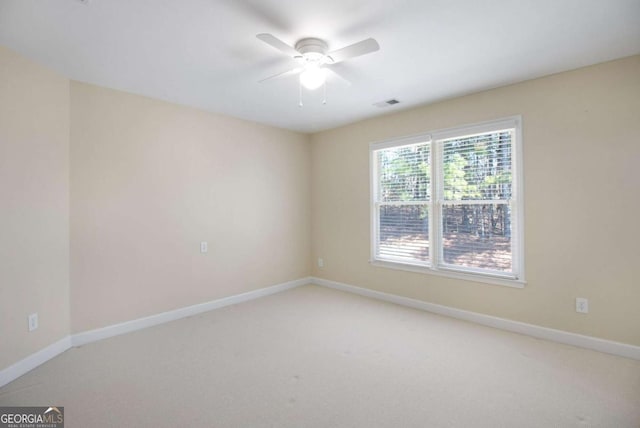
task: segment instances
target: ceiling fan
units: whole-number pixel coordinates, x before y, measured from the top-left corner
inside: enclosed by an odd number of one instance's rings
[[[259,39],[289,56],[298,62],[298,66],[294,68],[263,79],[258,82],[264,82],[268,80],[295,75],[299,75],[300,84],[310,90],[317,89],[326,82],[327,73],[331,73],[348,82],[349,81],[331,69],[331,65],[353,58],[377,51],[380,47],[375,39],[369,38],[342,48],[328,52],[328,45],[324,40],[316,38],[304,38],[298,41],[294,48],[271,34],[262,33],[255,36]]]

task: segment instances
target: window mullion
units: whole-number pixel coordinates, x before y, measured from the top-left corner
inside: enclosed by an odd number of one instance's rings
[[[440,263],[442,251],[442,239],[440,231],[441,217],[441,178],[441,169],[440,152],[438,142],[431,140],[431,184],[432,188],[429,208],[430,216],[430,241],[431,247],[430,249],[431,263],[432,268],[436,268]]]

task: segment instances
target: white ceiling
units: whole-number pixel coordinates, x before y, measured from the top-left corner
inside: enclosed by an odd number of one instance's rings
[[[410,107],[596,63],[640,53],[640,0],[212,0],[86,0],[0,0],[0,43],[81,82],[88,82],[298,131],[313,132]],[[322,105],[322,90],[304,93],[304,107],[298,107],[298,86],[296,77],[257,84],[263,78],[292,68],[292,61],[254,36],[265,31],[291,44],[304,37],[319,37],[328,41],[330,51],[373,36],[380,44],[380,51],[338,64],[337,69],[354,82],[351,86],[329,80],[326,105]],[[371,104],[396,97],[401,103],[393,107],[378,108]]]

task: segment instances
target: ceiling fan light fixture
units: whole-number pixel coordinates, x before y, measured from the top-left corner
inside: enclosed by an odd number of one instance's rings
[[[326,80],[326,69],[316,66],[308,66],[300,75],[300,84],[309,90],[314,90],[318,88],[324,84]]]
[[[331,71],[333,75],[346,81],[333,69],[325,68],[325,65],[329,67],[334,64],[353,58],[368,54],[379,50],[379,45],[375,39],[369,38],[333,51],[329,51],[328,45],[324,40],[316,38],[302,38],[293,47],[274,36],[268,33],[260,33],[255,36],[265,43],[293,58],[297,63],[299,67],[265,78],[258,82],[263,82],[271,79],[299,74],[300,97],[302,96],[302,86],[311,91],[317,89],[321,86],[325,85],[328,71]],[[300,107],[302,105],[300,98]]]

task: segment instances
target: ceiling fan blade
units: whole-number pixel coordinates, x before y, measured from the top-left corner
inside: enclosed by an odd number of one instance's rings
[[[329,53],[326,55],[333,60],[333,63],[337,63],[345,60],[351,58],[363,55],[374,52],[379,50],[379,45],[375,39],[371,38],[364,40]]]
[[[349,86],[353,83],[346,78],[334,69],[330,67],[326,67],[329,77]]]
[[[297,51],[291,46],[282,41],[271,34],[267,33],[256,34],[257,38],[268,44],[278,50],[290,56],[294,57],[300,55],[298,51]]]
[[[295,75],[300,73],[304,70],[302,67],[299,67],[267,77],[258,81],[258,83],[262,83],[269,80],[281,78],[290,76]]]

